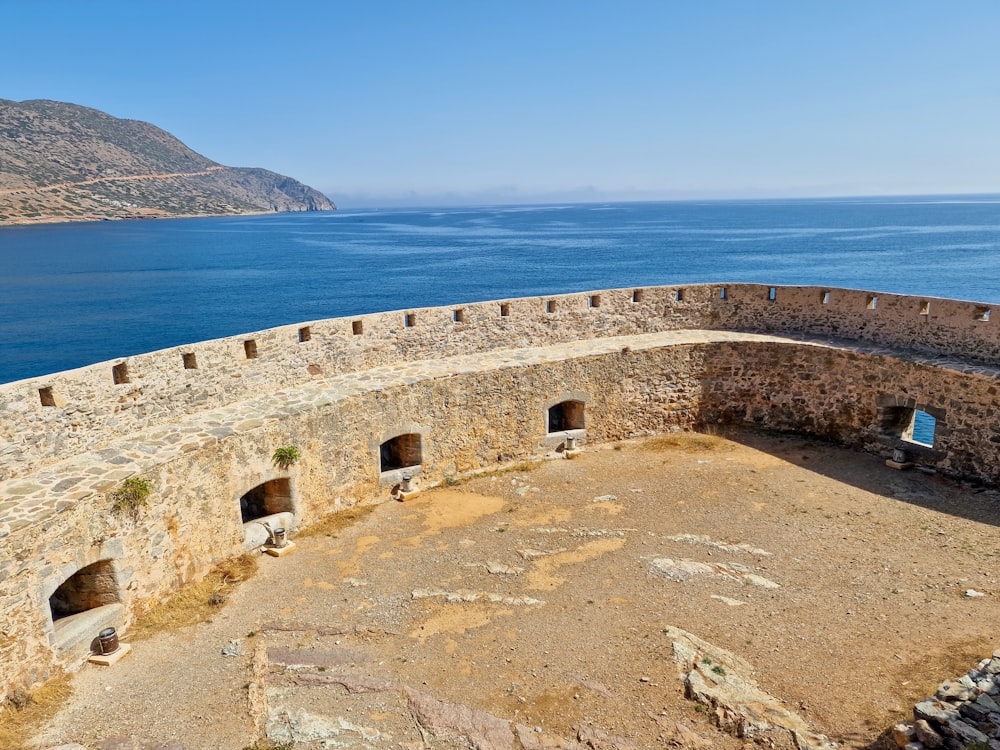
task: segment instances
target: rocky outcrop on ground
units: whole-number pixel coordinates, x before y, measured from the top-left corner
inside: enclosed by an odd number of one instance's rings
[[[17,102],[0,99],[0,225],[63,221],[328,210],[336,208],[325,195],[293,179],[263,169],[226,167],[198,154],[169,133],[149,123],[115,117],[97,110],[68,103],[40,100]]]
[[[981,660],[977,666],[961,677],[941,683],[934,695],[914,706],[914,721],[900,724],[893,728],[893,736],[898,746],[907,750],[922,750],[926,748],[947,748],[951,750],[964,750],[969,747],[978,750],[1000,750],[1000,650],[995,650],[990,658]]]
[[[668,626],[662,630],[671,639],[673,659],[681,672],[687,697],[709,708],[716,724],[722,729],[746,739],[767,738],[774,734],[788,732],[797,750],[829,750],[836,746],[824,736],[814,732],[801,717],[783,707],[780,701],[762,690],[750,676],[752,669],[746,661],[732,653],[711,644],[679,628]]]

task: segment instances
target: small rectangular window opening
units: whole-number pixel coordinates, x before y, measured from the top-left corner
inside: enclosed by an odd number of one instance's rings
[[[684,300],[683,299],[684,293],[683,289],[677,289],[674,294],[675,300],[679,302]]]
[[[307,342],[311,340],[311,328],[307,326],[298,329],[298,340],[300,343]]]
[[[568,400],[549,407],[547,414],[547,433],[552,433],[585,428],[585,405],[582,401]]]
[[[556,308],[556,300],[548,300],[546,303],[546,312],[551,313],[555,312]]]
[[[500,313],[501,317],[510,317],[510,305],[507,303],[500,303]]]
[[[258,353],[256,341],[252,339],[244,341],[244,347],[245,355],[247,359],[253,359],[258,357]]]
[[[56,406],[54,395],[51,387],[43,387],[38,390],[41,405],[45,407],[52,407]]]
[[[930,310],[930,302],[926,301],[922,301],[920,307],[919,315],[924,316],[929,316]]]
[[[414,327],[416,324],[416,313],[405,313],[404,323],[405,327]]]
[[[599,308],[601,304],[601,295],[591,295],[589,298],[589,308]]]
[[[768,293],[768,300],[774,302],[772,301],[776,301],[776,287],[770,287]]]
[[[422,464],[422,440],[420,434],[415,433],[397,436],[381,444],[379,456],[380,463],[379,470],[383,472],[417,466]]]
[[[198,369],[196,357],[196,354],[192,352],[193,353],[182,353],[182,360],[184,369]]]
[[[824,291],[822,295],[822,304],[826,305],[830,303],[831,293],[828,291]]]
[[[359,320],[354,320],[356,321],[352,321],[352,335],[363,335],[363,321]]]
[[[919,409],[913,409],[909,415],[908,423],[901,436],[904,441],[933,448],[934,443],[936,424],[937,419],[928,413]]]
[[[975,319],[979,321],[988,322],[990,319],[990,312],[991,312],[989,308],[977,308],[975,312]]]
[[[453,311],[453,322],[458,323],[464,323],[466,319],[464,309],[460,308]]]
[[[869,295],[867,299],[867,303],[866,305],[867,309],[872,310],[877,310],[878,297],[874,295]]]
[[[113,380],[114,384],[124,384],[130,382],[127,363],[124,362],[113,366]]]
[[[719,298],[723,300],[729,299],[728,298],[727,287],[720,287],[719,294]]]
[[[631,298],[632,303],[640,303],[643,298],[643,290],[639,289],[635,289],[637,290],[633,290]]]

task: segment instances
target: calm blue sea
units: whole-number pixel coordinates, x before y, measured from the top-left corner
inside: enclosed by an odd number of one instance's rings
[[[57,225],[0,229],[0,383],[127,355],[300,321],[401,308],[626,286],[723,281],[840,286],[1000,303],[1000,196],[927,198],[645,203],[343,211],[329,213]]]

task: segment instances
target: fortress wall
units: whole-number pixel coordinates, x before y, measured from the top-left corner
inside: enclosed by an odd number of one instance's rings
[[[701,328],[817,334],[912,348],[931,353],[1000,363],[1000,315],[982,321],[987,304],[813,287],[773,287],[745,284],[715,284],[616,290],[477,303],[308,322],[144,354],[0,386],[0,480],[14,478],[75,453],[96,449],[118,438],[192,414],[294,386],[322,376],[462,353],[543,345],[574,340],[667,330]],[[114,384],[113,367],[125,364],[128,382]],[[196,369],[184,369],[184,355],[193,355]],[[256,358],[247,358],[246,341],[254,341]],[[309,341],[299,342],[301,328],[309,329]]]
[[[350,318],[310,323],[310,341],[297,342],[297,325],[258,333],[256,359],[245,358],[242,336],[128,358],[130,383],[111,384],[111,363],[0,387],[3,477],[22,476],[26,484],[57,470],[52,461],[91,451],[101,461],[124,456],[152,425],[187,423],[218,408],[219,434],[198,433],[157,463],[122,464],[121,479],[138,469],[154,484],[149,506],[134,520],[112,514],[105,489],[92,488],[13,530],[0,529],[0,702],[13,687],[36,682],[80,655],[55,648],[48,598],[73,572],[97,564],[94,576],[112,579],[120,603],[107,616],[123,627],[148,605],[244,547],[239,498],[251,488],[272,479],[289,478],[295,512],[305,524],[342,507],[388,497],[378,466],[380,443],[396,434],[421,433],[424,451],[419,480],[423,486],[550,449],[545,420],[546,407],[563,399],[585,400],[587,441],[600,442],[708,424],[745,423],[812,434],[885,454],[902,439],[884,423],[887,408],[922,408],[939,417],[934,449],[905,444],[919,462],[996,482],[1000,475],[997,375],[981,368],[958,369],[921,360],[905,350],[876,352],[810,343],[737,341],[627,347],[600,354],[553,354],[536,364],[457,369],[446,376],[412,376],[407,384],[329,391],[327,398],[295,399],[298,393],[326,387],[309,365],[327,375],[475,352],[678,328],[772,329],[840,335],[852,320],[873,341],[904,344],[911,340],[914,310],[911,299],[881,295],[875,312],[859,306],[867,293],[832,290],[828,318],[816,312],[822,289],[779,287],[772,302],[766,286],[712,287],[686,287],[678,301],[675,288],[648,290],[634,303],[630,290],[600,291],[600,306],[590,307],[590,294],[513,300],[505,318],[496,302],[462,306],[464,320],[454,321],[454,307],[416,311],[415,325],[405,328],[401,312],[362,317],[363,334],[354,335]],[[927,342],[950,357],[994,358],[997,321],[972,321],[973,303],[931,301]],[[284,474],[272,467],[269,456],[280,445],[298,445],[303,459]],[[49,384],[66,405],[42,406],[37,389]],[[181,353],[196,353],[198,370],[184,370]],[[17,505],[21,498],[0,497],[0,508]]]
[[[760,285],[734,285],[726,289],[732,308],[725,312],[722,327],[760,331],[778,331],[825,335],[851,340],[860,340],[954,357],[994,363],[1000,362],[1000,305],[825,287],[771,287]]]
[[[813,435],[889,457],[893,448],[904,448],[915,463],[930,466],[947,473],[995,482],[1000,478],[1000,389],[997,378],[935,366],[888,355],[873,355],[827,347],[742,342],[714,344],[708,351],[702,382],[699,422],[706,424],[746,424]],[[893,405],[930,412],[937,417],[933,449],[901,439],[899,426],[888,428],[880,423],[880,406]]]
[[[588,338],[633,334],[667,329],[702,327],[712,289],[693,288],[684,303],[671,308],[672,288],[643,289],[640,302],[632,302],[633,289],[466,304],[307,322],[123,358],[49,376],[0,385],[0,480],[14,478],[75,453],[96,449],[116,439],[193,414],[298,385],[320,377],[457,354],[542,345]],[[113,367],[125,364],[129,383],[114,384]],[[39,390],[48,387],[55,405],[43,406]],[[247,358],[244,341],[255,341],[257,358]],[[184,354],[193,355],[197,369],[184,369]],[[299,329],[309,328],[309,341],[299,342]],[[413,314],[412,325],[405,325],[408,314]],[[360,323],[361,334],[355,334],[354,323]],[[596,295],[600,306],[590,307]],[[508,315],[500,315],[504,304]]]
[[[0,541],[0,621],[5,624],[0,636],[0,700],[15,686],[34,683],[84,657],[79,648],[59,650],[47,599],[61,583],[83,567],[110,560],[122,608],[101,624],[124,628],[149,605],[162,600],[180,585],[201,578],[214,563],[242,552],[244,536],[238,498],[251,488],[274,478],[289,477],[299,522],[310,523],[335,510],[388,497],[389,489],[379,477],[379,445],[389,434],[416,430],[422,435],[423,460],[417,479],[423,487],[461,474],[546,451],[546,407],[565,398],[586,398],[586,441],[604,441],[694,425],[700,386],[692,374],[700,369],[701,347],[680,346],[625,352],[432,379],[340,399],[314,410],[265,419],[259,427],[180,455],[143,473],[155,487],[148,504],[136,517],[112,513],[110,499],[98,493]],[[297,444],[303,458],[287,472],[277,471],[269,459],[276,445]],[[95,635],[99,628],[92,624],[87,632]]]

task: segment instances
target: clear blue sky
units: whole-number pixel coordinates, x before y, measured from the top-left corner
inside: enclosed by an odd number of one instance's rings
[[[293,176],[331,195],[342,206],[524,201],[1000,192],[1000,3],[996,0],[637,1],[543,0],[168,1],[0,0],[0,98],[65,100],[159,125],[210,159],[234,166],[260,166]]]

